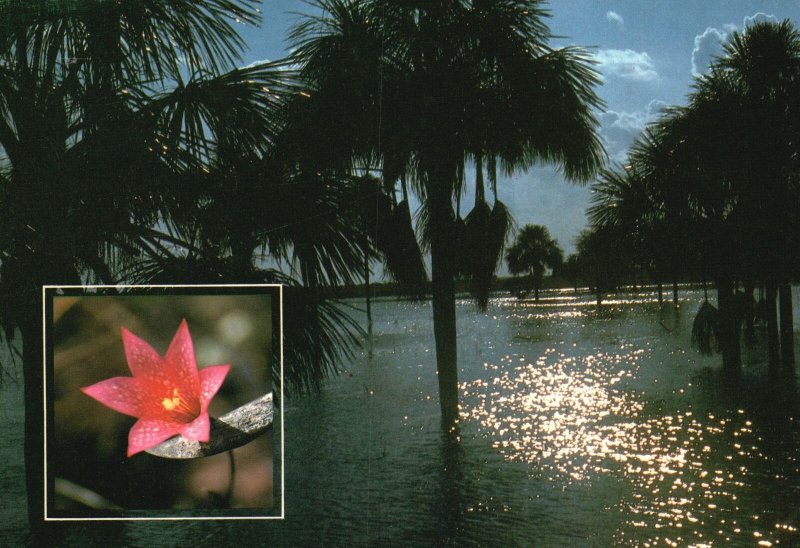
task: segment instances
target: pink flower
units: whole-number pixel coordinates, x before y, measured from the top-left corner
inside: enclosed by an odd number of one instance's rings
[[[222,384],[229,370],[229,365],[210,366],[198,371],[193,345],[185,318],[181,323],[163,359],[158,354],[149,344],[123,327],[121,331],[127,362],[133,377],[114,377],[80,389],[86,394],[113,410],[138,418],[129,433],[128,456],[156,446],[167,439],[177,434],[194,441],[205,442],[209,440],[210,420],[207,410],[210,402]]]

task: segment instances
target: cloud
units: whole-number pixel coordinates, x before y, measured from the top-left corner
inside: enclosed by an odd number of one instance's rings
[[[624,26],[624,21],[623,17],[614,11],[608,11],[605,15],[605,19],[620,26]]]
[[[653,61],[647,52],[638,52],[628,49],[623,50],[613,49],[599,50],[594,56],[599,65],[598,68],[600,72],[607,76],[615,76],[626,79],[637,81],[653,81],[658,79],[658,74],[654,67]]]
[[[248,64],[241,67],[239,68],[246,69],[252,68],[259,65],[271,63],[272,62],[270,59],[264,58],[266,59],[256,60]]]
[[[699,76],[707,71],[712,61],[717,57],[723,53],[723,45],[728,39],[730,34],[741,30],[738,26],[732,23],[727,23],[722,25],[722,29],[711,27],[707,27],[705,31],[694,38],[694,47],[692,53],[692,75]],[[758,12],[752,15],[744,17],[741,29],[745,29],[754,24],[762,22],[779,22],[775,15]]]
[[[768,22],[778,22],[778,19],[774,15],[770,14],[766,14],[762,12],[758,12],[751,16],[745,17],[743,21],[743,27],[745,28],[752,25],[757,23]]]
[[[648,124],[656,120],[667,104],[659,100],[652,100],[644,109],[636,111],[607,111],[599,115],[601,137],[611,160],[616,162],[623,163],[627,160],[629,149],[634,140],[638,137]]]
[[[698,76],[706,72],[714,58],[720,55],[723,51],[723,44],[728,35],[725,31],[708,26],[702,34],[695,36],[694,41],[694,47],[692,53],[692,75]]]

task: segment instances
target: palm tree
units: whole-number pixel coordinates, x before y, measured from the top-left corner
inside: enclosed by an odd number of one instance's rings
[[[798,102],[800,95],[800,34],[788,19],[778,23],[758,23],[749,27],[743,33],[734,33],[725,46],[724,53],[716,64],[718,75],[704,84],[713,88],[716,79],[731,78],[755,119],[744,120],[750,122],[748,136],[750,168],[750,176],[742,189],[754,225],[768,227],[761,246],[761,261],[768,290],[777,286],[780,296],[780,343],[781,361],[786,369],[794,368],[794,351],[789,258],[794,250],[789,245],[796,230],[792,221],[796,216],[796,190],[794,176],[797,172],[799,119]],[[774,344],[771,361],[776,361]],[[774,296],[770,303],[774,316]]]
[[[581,278],[581,267],[578,255],[573,253],[568,256],[558,268],[554,270],[554,276],[559,276],[567,279],[573,287],[576,293],[578,290],[578,285]]]
[[[629,268],[629,261],[621,232],[618,228],[610,225],[592,227],[581,232],[576,239],[576,247],[578,260],[585,278],[594,289],[598,306],[602,304],[604,294],[617,288],[620,284],[625,273]]]
[[[207,168],[215,149],[217,132],[233,119],[249,119],[250,123],[240,126],[239,141],[255,148],[271,140],[273,101],[262,91],[282,76],[273,66],[230,70],[243,45],[232,25],[235,19],[254,24],[259,18],[251,0],[144,0],[134,3],[105,3],[55,2],[29,4],[4,3],[0,10],[0,140],[3,150],[0,228],[2,323],[8,337],[18,328],[22,339],[26,411],[26,465],[30,523],[38,527],[43,506],[41,498],[42,444],[41,367],[41,286],[47,284],[79,284],[85,280],[116,283],[115,271],[147,256],[160,255],[175,238],[154,228],[171,213],[175,192],[190,173]]]
[[[800,94],[800,36],[788,20],[781,23],[760,23],[747,28],[743,33],[734,33],[709,76],[699,79],[684,117],[684,134],[692,149],[696,175],[692,194],[696,196],[711,237],[720,309],[720,342],[725,367],[739,370],[739,331],[743,314],[735,293],[735,278],[743,279],[751,289],[755,279],[761,280],[767,288],[768,354],[771,369],[776,370],[780,359],[788,369],[794,364],[789,279],[791,250],[787,247],[796,230],[796,191],[794,175],[797,170],[797,98]],[[775,304],[779,286],[782,296],[780,339]]]
[[[515,275],[525,272],[529,274],[534,291],[535,300],[539,301],[539,293],[545,269],[549,268],[554,270],[560,267],[564,259],[562,250],[555,239],[551,238],[548,229],[541,225],[533,225],[527,224],[518,233],[515,241],[508,250],[506,256],[509,272]]]
[[[402,172],[412,174],[414,189],[429,211],[434,330],[440,400],[444,424],[451,425],[458,419],[454,249],[456,217],[453,205],[468,156],[478,153],[512,170],[545,160],[561,164],[568,179],[585,180],[599,167],[603,153],[595,132],[596,121],[591,109],[600,103],[592,88],[598,81],[585,53],[579,48],[552,49],[548,45],[550,36],[539,1],[499,2],[438,0],[422,4],[373,0],[317,0],[314,4],[323,14],[307,18],[291,33],[297,60],[320,103],[330,105],[322,132],[328,135],[339,153],[380,159],[386,178]]]
[[[652,179],[645,177],[643,171],[638,163],[631,161],[627,166],[603,170],[598,180],[592,184],[592,204],[586,212],[592,227],[613,229],[624,238],[624,242],[633,255],[634,268],[641,267],[647,270],[658,284],[659,301],[662,301],[662,286],[659,259],[664,246],[659,244],[664,240],[657,228],[661,216],[654,192],[649,183]]]

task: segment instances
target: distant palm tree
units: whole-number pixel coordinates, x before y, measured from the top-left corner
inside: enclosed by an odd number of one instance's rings
[[[594,290],[598,306],[602,304],[604,294],[618,287],[630,266],[630,257],[620,230],[616,227],[609,225],[595,226],[589,229],[581,231],[576,240],[576,246],[578,261],[584,276]]]
[[[516,239],[506,253],[506,259],[509,272],[515,275],[527,272],[529,276],[534,292],[535,300],[539,301],[539,290],[541,286],[544,273],[547,268],[558,269],[564,261],[563,252],[556,240],[551,237],[547,228],[541,225],[528,225],[523,226],[517,235]]]
[[[464,165],[471,153],[499,160],[508,170],[542,161],[560,162],[568,178],[586,180],[602,162],[602,149],[595,132],[596,121],[592,109],[600,104],[592,86],[599,82],[583,50],[576,48],[552,49],[548,44],[550,36],[539,1],[483,2],[439,0],[423,3],[341,0],[318,0],[315,4],[324,15],[307,17],[293,32],[292,39],[303,74],[313,85],[312,93],[324,107],[315,110],[323,115],[320,141],[342,157],[379,158],[386,176],[410,172],[415,190],[428,209],[430,222],[434,331],[441,410],[445,425],[456,422],[458,401],[454,280],[456,215],[452,204],[461,187]]]
[[[566,257],[563,263],[554,273],[554,275],[560,276],[568,280],[576,292],[578,291],[579,280],[581,279],[581,267],[578,255],[573,253]]]

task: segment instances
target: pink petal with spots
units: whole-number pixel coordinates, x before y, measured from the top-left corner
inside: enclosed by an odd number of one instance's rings
[[[192,441],[196,441],[205,443],[209,441],[210,433],[210,421],[209,416],[206,412],[202,412],[195,420],[189,424],[184,426],[180,433],[185,438]]]
[[[170,422],[161,420],[145,419],[141,419],[134,424],[129,433],[127,457],[158,445],[162,442],[179,433],[184,425],[179,423]]]
[[[153,348],[146,342],[123,327],[121,329],[123,342],[128,365],[134,377],[139,377],[148,379],[166,384],[170,382],[161,358]]]
[[[200,380],[200,394],[201,412],[207,411],[208,405],[219,389],[230,369],[230,365],[218,365],[204,368],[199,372]]]
[[[160,406],[153,394],[152,388],[146,380],[129,377],[116,377],[96,383],[90,386],[81,388],[81,391],[106,406],[121,413],[136,417],[140,417],[161,412]]]
[[[189,331],[187,321],[183,319],[176,332],[164,358],[164,362],[169,374],[181,389],[194,397],[198,394],[199,378],[193,343]]]

